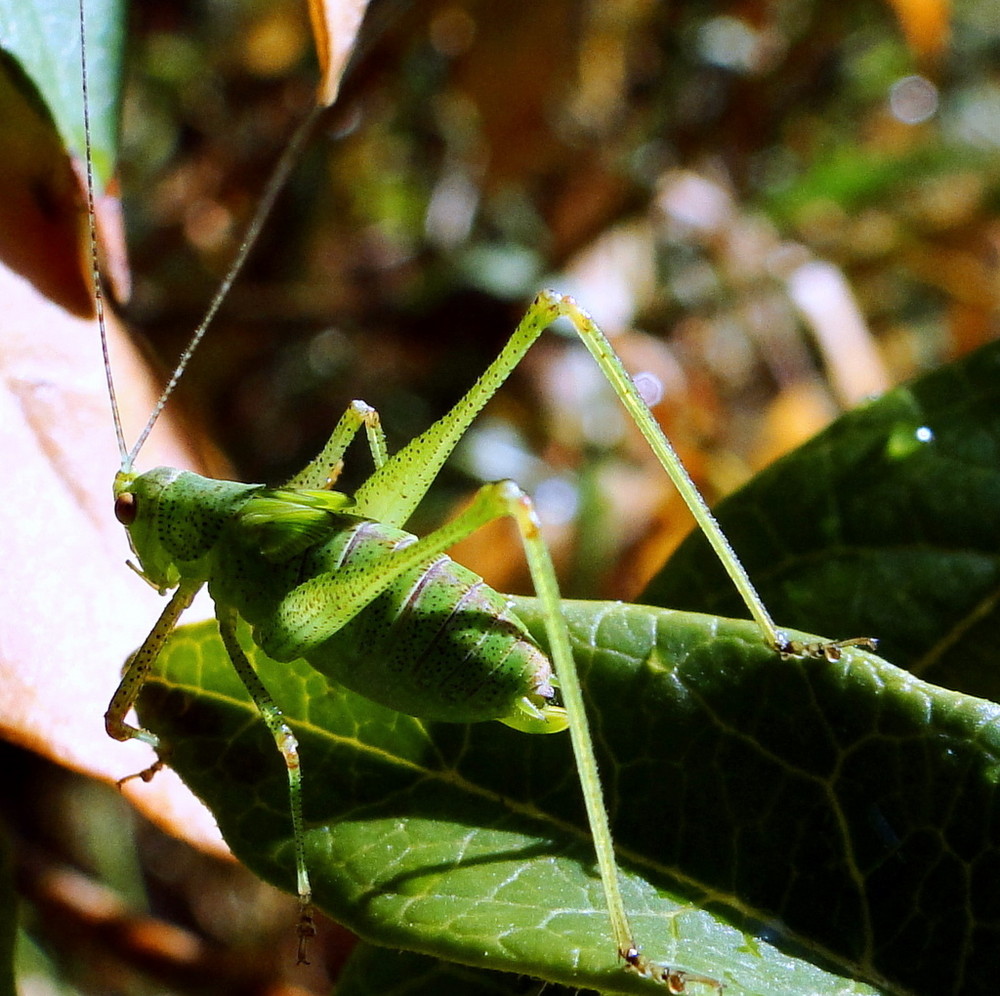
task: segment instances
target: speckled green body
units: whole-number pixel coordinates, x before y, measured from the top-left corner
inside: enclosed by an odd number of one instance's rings
[[[136,501],[137,516],[128,533],[146,575],[157,585],[173,586],[180,578],[205,581],[216,603],[231,606],[251,625],[255,642],[271,657],[282,662],[302,656],[319,672],[370,699],[410,715],[453,722],[475,722],[516,717],[523,698],[543,707],[552,696],[550,663],[511,610],[507,600],[470,571],[445,556],[401,576],[345,624],[327,635],[315,623],[324,613],[324,599],[335,600],[338,578],[368,575],[415,539],[411,533],[348,513],[321,512],[318,527],[313,513],[307,538],[282,545],[275,542],[275,530],[295,530],[295,492],[214,480],[162,467],[131,479],[128,486]],[[288,524],[276,519],[260,524],[251,513],[262,501],[277,501],[288,495]],[[310,602],[306,623],[290,605],[306,581],[310,582]]]
[[[302,773],[296,737],[248,659],[236,633],[239,615],[251,624],[256,642],[276,660],[305,659],[319,672],[377,702],[420,717],[462,722],[496,719],[526,733],[554,733],[568,728],[607,906],[615,954],[631,971],[680,994],[691,981],[722,991],[721,982],[646,959],[636,946],[619,887],[616,858],[582,691],[552,562],[531,498],[511,480],[483,484],[462,511],[419,540],[402,530],[469,426],[542,332],[559,317],[570,321],[728,568],[770,647],[799,653],[774,625],[725,538],[608,340],[590,317],[570,297],[543,290],[494,361],[448,413],[390,457],[376,411],[360,401],[352,401],[319,454],[282,489],[227,483],[162,468],[138,476],[131,469],[140,446],[190,355],[190,348],[138,442],[129,453],[118,426],[122,465],[115,481],[115,515],[126,526],[144,577],[163,592],[175,589],[145,641],[131,658],[104,718],[109,735],[119,740],[138,739],[160,750],[157,734],[128,724],[126,719],[178,619],[205,582],[214,596],[221,638],[233,666],[268,727],[287,767],[299,902],[300,961],[314,929],[302,806]],[[531,640],[503,597],[442,555],[465,537],[503,517],[516,525],[544,622],[563,705],[552,704],[553,664]],[[351,498],[325,489],[337,477],[350,442],[364,430],[375,469]]]

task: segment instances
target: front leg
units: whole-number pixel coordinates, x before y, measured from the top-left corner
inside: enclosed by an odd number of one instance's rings
[[[122,678],[105,714],[106,731],[112,738],[121,741],[137,739],[155,748],[159,747],[159,738],[150,731],[125,723],[125,717],[132,708],[154,665],[165,643],[181,615],[190,605],[194,597],[202,586],[203,582],[182,581],[164,609],[156,623],[139,648],[129,659]]]

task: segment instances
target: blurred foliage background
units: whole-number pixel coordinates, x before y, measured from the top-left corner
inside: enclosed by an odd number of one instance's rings
[[[546,284],[575,293],[613,338],[629,367],[658,385],[657,415],[710,500],[728,492],[852,404],[995,337],[1000,235],[1000,5],[993,0],[856,0],[670,4],[647,0],[541,0],[527,5],[455,0],[374,0],[346,87],[281,198],[263,238],[179,391],[245,480],[281,481],[312,456],[352,397],[379,408],[393,449],[441,415],[494,356],[536,289]],[[146,0],[132,6],[121,176],[134,286],[122,309],[167,371],[228,265],[272,165],[312,98],[315,77],[304,7],[298,0]],[[77,987],[104,992],[206,988],[219,992],[323,991],[342,958],[337,931],[325,927],[314,976],[290,981],[290,907],[235,869],[221,869],[143,826],[137,848],[129,814],[106,789],[34,771],[7,790],[22,803],[39,855],[28,915]],[[570,595],[633,598],[690,524],[578,343],[554,336],[539,344],[469,437],[417,526],[438,522],[482,480],[513,476],[538,497]],[[492,534],[466,542],[459,556],[503,590],[526,590],[521,558]],[[50,880],[53,853],[77,869],[72,902]],[[368,463],[360,448],[343,478],[348,489],[364,477]],[[144,932],[127,910],[146,901],[155,913]],[[74,832],[61,833],[54,811],[74,813]],[[79,825],[92,818],[96,828],[81,845]]]
[[[728,491],[851,404],[977,345],[993,334],[996,288],[997,34],[989,3],[847,3],[832,10],[809,2],[721,4],[549,0],[529,5],[375,2],[341,100],[326,120],[184,387],[244,477],[278,481],[303,463],[353,396],[377,406],[395,446],[418,432],[454,400],[497,351],[534,291],[546,282],[576,293],[607,329],[633,370],[649,371],[663,388],[657,413],[710,499]],[[134,10],[122,177],[135,283],[127,314],[169,366],[232,256],[246,216],[311,93],[310,40],[298,0],[262,3],[145,3]],[[426,521],[433,522],[478,479],[514,476],[539,495],[556,532],[582,511],[585,534],[602,536],[602,549],[582,551],[566,574],[570,593],[633,595],[689,525],[575,343],[543,343],[474,434]],[[492,542],[466,553],[501,588],[518,585],[516,557],[487,558]],[[361,455],[347,486],[367,472]]]

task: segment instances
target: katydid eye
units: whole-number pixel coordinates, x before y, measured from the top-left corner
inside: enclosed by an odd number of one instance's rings
[[[127,527],[134,523],[137,516],[137,501],[136,496],[132,493],[126,492],[116,496],[114,507],[114,512],[117,519],[121,524]]]

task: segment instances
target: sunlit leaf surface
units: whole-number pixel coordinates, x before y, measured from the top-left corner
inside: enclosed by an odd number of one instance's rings
[[[649,956],[718,978],[736,993],[844,992],[845,981],[818,966],[903,994],[932,966],[947,992],[986,992],[994,939],[973,922],[999,871],[990,856],[1000,709],[987,702],[940,691],[873,657],[849,651],[839,663],[778,659],[749,624],[614,603],[576,602],[565,607],[593,710],[592,720],[636,933]],[[576,985],[614,991],[640,991],[643,985],[617,966],[588,841],[568,738],[523,736],[494,723],[470,727],[421,723],[332,687],[307,664],[279,665],[256,656],[261,675],[296,725],[303,751],[309,860],[319,905],[368,940]],[[171,743],[170,761],[214,810],[230,846],[256,872],[289,888],[291,853],[284,768],[207,622],[179,632],[144,703],[142,719]],[[532,600],[518,601],[525,618],[538,625]]]

